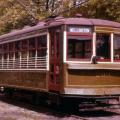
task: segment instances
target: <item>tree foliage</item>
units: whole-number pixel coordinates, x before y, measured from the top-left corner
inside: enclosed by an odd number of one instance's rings
[[[6,0],[4,1],[0,1],[0,33],[4,33],[10,31],[11,29],[15,29],[23,27],[24,25],[31,24],[32,22],[32,17],[28,14],[27,14],[25,10],[24,11],[20,4],[16,3],[16,0]]]
[[[0,34],[2,34],[8,32],[12,29],[21,29],[23,26],[28,25],[33,25],[37,23],[40,20],[52,15],[59,15],[59,14],[67,17],[69,16],[73,16],[78,13],[80,13],[84,16],[82,17],[89,17],[96,18],[107,19],[120,22],[120,0],[0,0]],[[81,5],[81,3],[84,3],[85,1],[86,3]]]
[[[70,15],[75,15],[73,14],[79,13],[83,14],[84,17],[88,17],[97,18],[106,19],[120,22],[120,6],[119,8],[120,4],[120,0],[88,0],[90,1],[85,4],[77,8],[70,12]]]

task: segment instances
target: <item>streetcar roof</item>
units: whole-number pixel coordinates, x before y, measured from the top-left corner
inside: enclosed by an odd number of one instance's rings
[[[20,30],[12,30],[11,32],[0,36],[0,41],[4,38],[8,38],[14,36],[22,34],[33,31],[41,29],[46,29],[53,26],[64,25],[64,24],[69,25],[78,25],[93,26],[102,26],[107,27],[120,28],[120,23],[107,20],[97,19],[81,18],[67,18],[59,17],[57,18],[52,19],[49,21],[44,21],[40,22],[36,25],[31,27],[29,26],[27,26]]]
[[[41,22],[40,24],[40,21],[37,25],[33,26],[28,26],[30,27],[26,26],[22,29],[18,30],[20,29],[16,30],[13,30],[10,32],[6,34],[4,34],[0,36],[0,40],[4,38],[9,37],[16,35],[22,34],[25,33],[36,30],[41,29],[46,27],[44,26],[45,22]]]
[[[54,22],[56,22],[60,21],[65,24],[68,25],[83,25],[98,26],[102,26],[109,27],[120,28],[120,23],[107,20],[97,19],[82,18],[65,18],[61,19],[59,21],[59,19]],[[52,25],[54,23],[53,21]]]
[[[120,23],[107,20],[97,19],[90,19],[92,22],[94,26],[103,26],[107,27],[120,28]]]

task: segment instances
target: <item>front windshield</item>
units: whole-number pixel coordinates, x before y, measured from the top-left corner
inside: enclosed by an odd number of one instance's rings
[[[69,36],[68,39],[68,59],[83,59],[90,60],[92,55],[92,38],[91,38],[87,36]]]

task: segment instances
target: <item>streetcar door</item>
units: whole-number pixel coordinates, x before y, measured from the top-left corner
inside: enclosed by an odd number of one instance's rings
[[[50,67],[49,82],[49,90],[51,91],[58,92],[60,88],[60,29],[58,28],[52,28],[54,29],[50,29]]]

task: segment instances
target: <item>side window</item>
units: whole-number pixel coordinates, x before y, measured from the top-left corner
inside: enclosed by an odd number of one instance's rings
[[[13,60],[14,56],[14,54],[15,48],[14,50],[15,46],[15,42],[11,42],[10,44],[9,42],[9,52],[8,50],[9,56],[9,61]]]
[[[120,35],[115,35],[114,40],[114,60],[116,61],[120,60]]]
[[[21,43],[21,57],[26,59],[27,58],[29,45],[28,44],[28,40],[26,39],[27,40],[22,40]]]
[[[99,58],[100,61],[106,61],[106,60],[110,61],[110,34],[101,33],[97,33],[96,46],[96,54]]]
[[[47,36],[45,35],[38,37],[37,42],[37,55],[38,57],[42,57],[46,56],[47,44]]]
[[[20,41],[22,42],[22,50],[27,50],[28,48],[28,40],[24,40]]]
[[[16,41],[15,44],[15,59],[19,59],[20,57],[21,44],[21,41]]]
[[[29,41],[29,49],[35,49],[36,45],[36,41],[35,38],[31,38]]]
[[[33,38],[29,39],[29,55],[30,59],[31,57],[35,57],[36,55],[36,40],[37,42],[36,38]]]
[[[46,35],[38,37],[37,46],[38,49],[41,48],[47,47],[47,43],[46,39],[47,41],[47,36]]]
[[[6,42],[4,45],[3,43],[3,48],[4,52],[8,52],[8,44]]]
[[[15,52],[15,59],[19,59],[20,57],[20,52]]]
[[[5,61],[8,57],[8,54],[6,53],[4,53],[4,59]]]
[[[27,51],[23,51],[22,53],[21,51],[21,57],[23,58],[27,58]]]
[[[9,52],[13,52],[14,50],[14,42],[10,42],[12,43],[9,43]]]
[[[3,50],[2,45],[0,45],[0,60],[2,60],[2,58]]]
[[[11,51],[9,54],[9,59],[13,59],[14,55],[13,51],[12,53]]]
[[[7,60],[8,56],[8,43],[4,43],[6,44],[3,44],[3,52],[4,50],[3,55],[4,60]]]
[[[21,41],[16,41],[15,44],[15,51],[19,51],[21,46]]]
[[[35,57],[36,55],[36,51],[34,50],[30,50],[29,53],[29,57]]]

